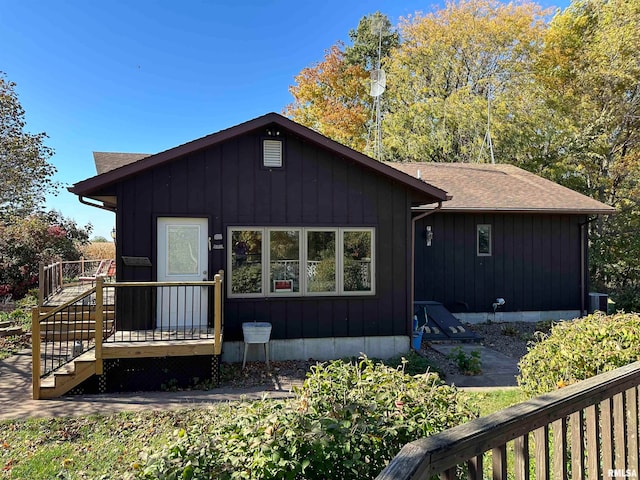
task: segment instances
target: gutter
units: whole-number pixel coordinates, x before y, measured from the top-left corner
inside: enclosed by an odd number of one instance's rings
[[[115,213],[117,208],[113,207],[108,207],[103,204],[103,205],[92,203],[87,201],[83,196],[79,196],[79,200],[82,204],[93,207],[98,208]]]
[[[581,300],[581,317],[587,314],[586,301],[587,287],[586,277],[587,273],[586,269],[587,255],[586,246],[587,239],[586,230],[586,226],[596,220],[598,216],[589,218],[585,221],[580,223],[579,222],[581,251]]]
[[[438,206],[411,219],[411,289],[410,287],[411,293],[410,307],[409,311],[413,313],[413,307],[415,299],[415,234],[417,221],[441,210],[443,206],[443,202],[439,200]],[[413,317],[411,314],[409,320],[409,325],[412,325]]]

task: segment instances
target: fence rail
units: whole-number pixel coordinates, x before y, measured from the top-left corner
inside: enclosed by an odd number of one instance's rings
[[[42,306],[55,295],[59,293],[67,286],[76,284],[83,278],[95,276],[101,266],[111,259],[86,259],[82,258],[77,261],[58,261],[48,265],[41,263],[39,270],[39,305]]]
[[[640,361],[519,404],[429,437],[407,444],[380,474],[376,480],[411,480],[428,479],[438,476],[442,479],[456,479],[456,470],[466,467],[468,479],[482,479],[484,474],[484,453],[491,452],[491,477],[496,480],[511,478],[518,480],[535,479],[597,479],[613,477],[637,477],[640,472],[638,464],[639,407]]]

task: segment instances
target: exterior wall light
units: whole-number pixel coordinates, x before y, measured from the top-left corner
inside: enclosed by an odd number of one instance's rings
[[[433,235],[432,227],[431,225],[427,225],[425,229],[425,234],[426,246],[430,247],[432,245]]]

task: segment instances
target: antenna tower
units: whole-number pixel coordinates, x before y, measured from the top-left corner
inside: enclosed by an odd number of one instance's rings
[[[370,94],[373,98],[373,102],[375,118],[373,148],[374,158],[381,160],[382,156],[381,120],[381,96],[385,90],[386,86],[386,74],[381,68],[381,61],[382,25],[382,21],[375,19],[379,21],[371,25],[378,27],[379,33],[379,37],[378,54],[376,67],[370,74],[371,84]]]
[[[494,152],[493,147],[490,130],[491,118],[491,84],[489,84],[487,96],[487,129],[479,153],[477,162],[480,162],[483,151],[485,144],[488,146],[491,160],[491,164],[495,164]]]

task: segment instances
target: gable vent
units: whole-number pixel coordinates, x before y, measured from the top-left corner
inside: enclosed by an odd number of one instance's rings
[[[266,167],[282,167],[282,141],[278,140],[266,140],[266,138],[263,142],[263,165]]]

